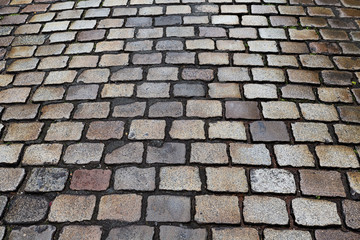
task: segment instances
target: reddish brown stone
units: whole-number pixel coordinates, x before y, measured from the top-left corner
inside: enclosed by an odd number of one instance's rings
[[[120,121],[95,121],[90,124],[86,137],[89,139],[103,140],[114,139],[121,139],[123,135],[124,127],[124,122]]]
[[[25,15],[10,15],[6,16],[1,20],[0,21],[0,25],[16,25],[25,23],[26,19],[27,19],[28,15],[24,14]]]
[[[300,184],[302,193],[306,195],[325,196],[336,197],[334,196],[346,197],[344,186],[343,186],[340,173],[335,171],[327,171],[305,170],[300,170],[300,176],[301,180]]]
[[[339,106],[338,109],[340,113],[340,116],[343,121],[348,122],[360,123],[360,107],[358,106]]]
[[[85,169],[80,169],[82,170],[76,170],[73,175],[72,178],[70,188],[73,190],[82,190],[97,191],[101,191],[105,190],[109,187],[111,174],[111,170],[93,169],[89,170]]]
[[[78,34],[78,41],[82,42],[85,41],[89,41],[100,40],[104,38],[106,30],[92,30],[88,31],[83,31]]]
[[[231,101],[227,101],[225,105],[226,109],[226,118],[233,119],[260,119],[260,113],[257,102],[251,102]]]
[[[336,43],[320,42],[312,42],[309,44],[310,50],[311,52],[316,53],[320,53],[335,54],[339,54],[341,53],[340,48]]]

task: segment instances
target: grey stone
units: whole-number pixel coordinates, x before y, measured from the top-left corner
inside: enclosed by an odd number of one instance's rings
[[[21,168],[0,168],[0,192],[15,191],[25,175],[25,169]]]
[[[190,240],[206,240],[207,238],[207,234],[206,229],[193,229],[181,227],[173,226],[161,226],[160,229],[160,239],[163,240],[173,240],[177,239]]]
[[[116,149],[110,153],[106,155],[105,159],[105,163],[107,164],[111,164],[132,163],[141,163],[144,150],[144,148],[143,143],[139,142],[134,142],[136,143],[129,143],[123,146]]]
[[[162,16],[160,17],[156,17],[155,20],[155,26],[165,26],[176,25],[180,25],[182,22],[181,16]]]
[[[315,166],[315,161],[313,156],[309,150],[307,145],[276,145],[275,144],[274,149],[278,164],[281,166],[303,167],[308,166],[306,167],[311,167]]]
[[[203,143],[200,142],[196,143],[192,143],[191,146],[191,151],[190,162],[193,162],[205,164],[224,164],[228,163],[228,158],[226,150],[226,144],[224,143]]]
[[[0,196],[0,217],[1,217],[4,210],[6,206],[8,200],[6,196]]]
[[[332,230],[328,229],[330,230],[316,230],[315,232],[315,236],[317,240],[330,240],[328,239],[335,240],[358,240],[360,236],[358,233],[352,232],[345,232],[341,230]]]
[[[102,143],[76,143],[78,144],[73,144],[69,146],[68,147],[63,158],[63,161],[67,164],[85,164],[93,162],[99,162],[104,148],[104,144]]]
[[[130,167],[126,167],[124,168],[120,168],[116,170],[114,178],[114,189],[117,190],[128,190],[149,191],[153,191],[155,188],[155,168],[144,168]]]
[[[149,111],[149,117],[179,117],[183,115],[183,107],[181,102],[158,102],[150,106]]]
[[[66,100],[84,100],[95,99],[97,96],[97,94],[99,86],[97,85],[92,85],[88,84],[90,85],[82,85],[74,86],[70,86],[67,92]]]
[[[12,164],[17,162],[19,159],[20,153],[22,149],[23,145],[24,144],[12,144],[8,145],[4,144],[1,144],[0,147],[0,163],[8,164]]]
[[[190,198],[181,196],[159,195],[155,195],[157,196],[152,196],[148,197],[148,203],[146,217],[146,221],[165,222],[188,222],[191,220],[190,207]]]
[[[12,46],[16,46],[31,45],[39,45],[43,44],[46,38],[46,36],[44,35],[22,35],[24,36],[19,36],[15,38],[12,44]]]
[[[4,235],[5,237],[5,232],[6,228],[2,226],[0,226],[0,239],[3,239]]]
[[[143,70],[140,68],[123,68],[125,69],[121,69],[114,73],[111,77],[111,81],[124,81],[141,80],[142,78]]]
[[[35,168],[31,170],[31,172],[30,177],[26,184],[25,191],[30,192],[42,192],[61,191],[64,189],[65,185],[67,179],[69,174],[67,169],[61,168]]]
[[[133,103],[115,106],[113,112],[113,117],[132,117],[143,116],[145,111],[146,106],[146,102],[137,102]]]
[[[139,225],[135,225],[133,226],[129,226],[117,228],[112,229],[109,234],[106,240],[151,240],[153,239],[154,232],[154,228],[152,227]]]
[[[230,154],[232,158],[232,162],[235,164],[259,165],[267,165],[267,166],[271,165],[271,161],[270,154],[269,150],[266,148],[265,144],[248,144],[234,143],[230,143]]]
[[[295,193],[296,191],[295,179],[292,173],[286,170],[282,169],[252,169],[250,172],[251,187],[254,192],[273,193],[284,193],[282,194],[291,193]]]
[[[286,142],[290,141],[289,134],[288,134],[286,126],[284,122],[270,121],[258,121],[250,123],[250,129],[253,141],[266,141],[264,142],[279,141]]]
[[[186,154],[185,144],[181,143],[165,143],[160,147],[149,146],[148,149],[146,161],[148,163],[158,163],[177,164],[181,164],[185,163],[185,152]]]
[[[292,206],[295,218],[295,222],[300,225],[305,226],[322,226],[337,225],[341,225],[341,221],[337,211],[336,203],[328,201],[302,198],[297,198],[292,200]]]
[[[243,212],[245,222],[250,223],[260,223],[282,225],[287,225],[289,221],[289,218],[287,210],[285,201],[281,199],[273,197],[259,196],[246,196],[244,201],[244,205]]]
[[[176,84],[175,83],[173,92],[175,97],[194,97],[198,96],[201,97],[201,96],[205,96],[205,90],[203,85],[201,84]]]
[[[236,240],[259,240],[259,235],[256,229],[252,228],[244,227],[226,227],[221,228],[212,228],[212,232],[213,240],[229,240],[227,239]]]
[[[56,230],[56,227],[51,225],[39,225],[37,226],[23,227],[17,230],[14,230],[10,233],[9,240],[51,240]]]
[[[264,239],[267,240],[312,240],[312,238],[310,232],[306,231],[294,230],[281,230],[269,229],[265,229],[264,232]]]
[[[9,209],[4,219],[8,223],[34,223],[43,220],[46,215],[48,208],[49,204],[45,197],[39,196],[24,195],[20,195],[12,199],[10,203]]]

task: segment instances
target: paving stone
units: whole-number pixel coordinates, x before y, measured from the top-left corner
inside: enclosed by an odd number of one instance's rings
[[[132,239],[137,240],[148,239],[152,239],[154,234],[154,230],[153,227],[151,227],[143,225],[131,225],[133,226],[128,226],[124,227],[116,228],[111,229],[109,234],[106,240],[123,240]]]
[[[15,224],[24,224],[35,223],[40,221],[44,219],[47,213],[49,204],[45,197],[41,196],[23,195],[19,195],[21,196],[17,196],[10,201],[9,207],[4,219],[6,223]]]
[[[187,166],[177,167],[162,167],[160,170],[160,180],[159,189],[165,190],[180,191],[201,191],[201,182],[199,173],[199,169],[197,167]]]
[[[228,228],[230,227],[222,228],[212,228],[212,235],[214,240],[230,239],[237,240],[245,239],[252,240],[259,240],[259,238],[257,230],[253,228],[241,227],[236,227]]]
[[[31,70],[35,69],[39,61],[39,59],[35,58],[29,58],[25,59],[22,59],[14,61],[8,68],[7,71],[10,72],[24,71]]]
[[[123,50],[124,44],[124,42],[122,41],[118,41],[114,40],[116,41],[106,41],[98,42],[96,45],[95,53],[96,52],[103,52],[118,51]]]
[[[0,215],[1,217],[3,213],[8,201],[8,198],[5,196],[0,196]]]
[[[58,32],[60,33],[55,33],[51,34],[51,35],[49,39],[50,43],[65,42],[69,42],[75,39],[76,32]]]
[[[311,86],[308,86],[298,85],[289,84],[281,88],[282,97],[284,98],[293,99],[298,99],[315,100],[315,96]]]
[[[104,147],[104,143],[77,143],[71,145],[67,147],[66,151],[63,157],[63,161],[67,164],[87,164],[93,162],[99,162],[103,152]]]
[[[358,133],[360,133],[360,127],[358,126],[353,125],[335,124],[334,126],[335,132],[338,138],[338,141],[342,143],[360,143],[360,137]]]
[[[166,55],[165,62],[169,64],[194,64],[195,62],[195,53],[191,52],[167,52]]]
[[[258,98],[267,99],[277,99],[277,95],[276,86],[272,84],[245,84],[244,87],[244,94],[247,99],[254,99]]]
[[[12,123],[8,126],[6,137],[5,135],[4,141],[28,141],[35,140],[38,138],[44,124],[45,123],[36,122],[32,122],[34,123]]]
[[[360,108],[353,106],[341,106],[337,108],[340,114],[341,119],[346,122],[360,123]]]
[[[84,169],[80,169],[73,172],[70,188],[70,189],[75,190],[101,191],[106,190],[109,186],[111,174],[111,170],[94,169],[88,170]]]
[[[166,123],[164,120],[133,120],[131,123],[128,138],[133,140],[138,139],[164,139],[165,135],[165,131]]]
[[[337,196],[342,197],[346,197],[344,186],[343,186],[340,173],[335,171],[324,171],[306,170],[304,169],[299,171],[300,173],[300,177],[301,181],[300,182],[301,190],[304,195],[326,196],[335,197]]]
[[[222,68],[218,68],[218,77],[219,81],[226,81],[224,82],[231,81],[250,81],[250,79],[247,68],[233,67],[220,67]]]
[[[116,117],[130,117],[143,116],[145,111],[146,103],[144,102],[137,102],[133,103],[115,106],[113,112],[113,116]]]
[[[198,97],[205,96],[205,90],[203,85],[199,84],[175,84],[174,87],[173,93],[175,97]]]
[[[194,240],[205,240],[207,236],[207,233],[205,229],[201,228],[194,229],[182,227],[172,226],[167,226],[165,225],[160,227],[160,239],[165,240],[178,239],[185,238],[183,239]]]
[[[22,160],[22,164],[27,165],[55,165],[59,162],[62,151],[63,146],[60,144],[35,144],[28,146],[25,150],[25,152]]]
[[[263,112],[264,118],[269,119],[296,119],[300,118],[300,116],[295,103],[291,102],[287,102],[283,101],[284,102],[276,101],[272,101],[268,102],[262,102],[261,105],[263,109]]]
[[[289,193],[296,193],[296,188],[294,176],[291,172],[281,169],[253,169],[250,171],[250,175],[251,189],[255,192],[259,192],[266,193],[270,192],[275,193],[280,193],[284,194]]]
[[[43,240],[47,240],[52,239],[55,233],[56,229],[56,227],[51,225],[36,225],[38,226],[32,225],[34,226],[25,227],[19,228],[21,229],[12,230],[9,236],[9,240],[30,240],[34,239]]]
[[[65,91],[66,90],[62,87],[39,87],[35,92],[33,95],[32,100],[32,101],[37,102],[42,102],[49,101],[60,100],[63,98]]]
[[[114,81],[126,81],[137,80],[141,80],[142,78],[142,72],[143,72],[141,68],[125,68],[116,72],[111,76],[111,80]]]
[[[96,121],[90,123],[89,128],[86,135],[87,138],[93,140],[102,140],[117,139],[121,139],[123,135],[124,127],[124,122],[120,121]]]
[[[324,102],[345,102],[349,103],[353,102],[353,100],[350,92],[349,89],[336,88],[332,88],[320,87],[322,88],[318,88],[318,91],[319,99]]]
[[[226,101],[225,106],[226,112],[225,114],[226,118],[233,119],[260,119],[260,112],[256,102],[248,101]]]
[[[72,83],[74,80],[76,76],[77,72],[75,71],[51,71],[45,80],[45,84],[57,84],[68,83]]]
[[[9,74],[4,74],[0,76],[0,86],[3,87],[4,87],[10,84],[13,80],[14,76]]]
[[[336,203],[328,201],[303,198],[297,198],[292,200],[292,207],[295,218],[295,222],[300,225],[305,226],[320,226],[337,225],[341,224],[340,216],[339,218],[337,211]]]
[[[101,238],[102,231],[100,226],[87,226],[75,225],[71,225],[69,226],[65,226],[62,230],[59,237],[59,240],[69,240],[74,238],[74,236],[82,236],[79,238],[86,240],[100,240]]]
[[[135,54],[132,59],[133,64],[141,65],[156,64],[160,64],[162,60],[162,55],[159,53],[149,53],[145,54]],[[174,61],[178,60],[176,59],[177,55],[175,54],[173,54]],[[173,62],[169,62],[167,63],[171,63]]]
[[[95,195],[73,195],[61,194],[56,197],[52,203],[51,206],[50,212],[47,219],[51,222],[75,222],[89,220],[91,219],[94,211],[96,199]]]
[[[176,139],[205,139],[204,121],[200,120],[174,120],[172,123],[171,128],[169,133],[171,138]]]
[[[65,52],[67,54],[74,54],[89,53],[91,52],[94,46],[94,44],[92,43],[73,43],[68,46]]]
[[[289,135],[287,131],[286,126],[283,122],[269,121],[258,121],[250,124],[250,131],[252,135],[253,140],[256,141],[263,141],[267,142],[276,141],[284,141],[286,142],[290,140]]]
[[[299,55],[301,63],[304,67],[315,68],[333,68],[333,65],[329,58],[327,56],[317,55]]]
[[[36,47],[37,46],[21,46],[17,47],[14,47],[10,49],[12,50],[8,53],[7,57],[10,58],[23,58],[30,57],[34,54]]]
[[[191,117],[196,117],[205,118],[221,116],[222,114],[222,108],[221,103],[220,101],[210,100],[189,100],[187,101],[186,110],[186,116]]]
[[[15,191],[23,179],[25,175],[25,170],[22,168],[0,168],[0,192],[4,192]]]
[[[315,161],[313,156],[306,145],[275,145],[274,148],[275,154],[277,159],[277,163],[281,166],[303,167],[314,167],[315,165]]]
[[[211,98],[241,98],[240,87],[239,89],[239,84],[235,83],[210,83],[209,85],[208,83],[209,90],[209,94]]]
[[[74,115],[74,119],[84,119],[101,118],[105,118],[109,115],[110,109],[110,102],[96,102],[92,103],[82,103],[78,105],[75,111]]]
[[[232,121],[231,122],[227,121],[217,121],[219,122],[209,123],[209,131],[208,129],[210,139],[227,139],[242,140],[246,140],[247,138],[244,124],[242,122],[238,122]]]
[[[226,150],[226,144],[222,143],[192,143],[191,146],[191,151],[190,162],[196,162],[204,164],[224,164],[228,163],[228,158]]]
[[[30,192],[45,192],[62,191],[65,187],[66,182],[68,177],[68,172],[66,169],[60,168],[33,168],[31,171],[30,176],[27,182],[25,187],[25,191]]]
[[[144,149],[143,144],[140,142],[136,142],[134,143],[129,143],[123,146],[116,149],[110,153],[106,155],[105,159],[105,163],[107,164],[111,164],[130,163],[132,162],[137,163],[141,163],[142,161],[142,157]]]
[[[9,145],[5,144],[1,144],[0,147],[0,163],[5,164],[13,164],[18,162],[22,148],[23,148],[23,144],[11,144]]]
[[[320,166],[325,167],[351,168],[357,168],[360,166],[355,153],[354,154],[353,148],[346,146],[336,145],[332,146],[320,145],[315,148],[317,156],[319,157]]]
[[[355,240],[359,238],[359,234],[352,232],[344,232],[340,230],[316,230],[315,233],[316,239],[320,240],[331,239],[329,238],[336,240],[346,239],[347,240]]]
[[[213,79],[214,77],[213,70],[211,69],[199,69],[185,68],[182,72],[182,78],[185,80],[198,80],[209,81]]]
[[[69,100],[87,100],[94,99],[96,98],[99,86],[94,84],[88,84],[90,85],[86,85],[70,86],[68,89],[66,99]]]
[[[349,86],[351,83],[352,73],[350,72],[336,71],[328,70],[326,71],[322,71],[321,74],[325,84],[330,85],[334,85]]]
[[[320,82],[319,77],[317,72],[313,71],[301,70],[294,70],[288,69],[287,71],[289,78],[290,82],[298,83],[302,83],[319,84]]]
[[[332,142],[332,139],[328,131],[327,125],[323,123],[301,122],[296,122],[298,123],[293,123],[291,124],[294,137],[296,142],[323,142],[327,143]]]
[[[226,196],[204,195],[196,196],[195,199],[196,204],[195,209],[196,207],[195,221],[199,223],[229,223],[231,224],[240,223],[240,211],[238,202],[238,198],[234,196]]]
[[[148,203],[146,211],[146,221],[165,222],[189,222],[191,218],[190,209],[190,198],[182,196],[160,195],[148,196]]]
[[[270,154],[269,150],[266,148],[265,144],[248,144],[234,143],[230,143],[230,155],[232,158],[232,162],[235,164],[259,165],[267,165],[267,166],[271,165],[271,161]]]
[[[69,64],[69,68],[85,68],[96,67],[98,62],[98,56],[73,56]],[[102,60],[99,64],[99,66],[107,66],[106,60],[104,65]],[[102,58],[106,58],[110,56],[107,55],[103,55]],[[115,60],[114,58],[113,60]]]
[[[179,117],[183,115],[183,107],[181,103],[182,102],[158,102],[150,106],[149,111],[149,117]]]
[[[345,217],[345,222],[347,226],[353,229],[359,229],[360,227],[360,222],[358,216],[360,209],[360,203],[356,201],[346,200],[345,199],[342,203],[343,210]]]
[[[243,203],[243,209],[244,221],[248,223],[259,223],[275,225],[287,225],[289,221],[289,218],[287,210],[285,201],[281,199],[273,197],[261,196],[246,196]]]
[[[360,173],[356,172],[347,172],[347,177],[349,184],[350,188],[350,192],[351,196],[355,198],[359,198],[360,196]]]
[[[264,231],[264,236],[266,240],[286,239],[303,240],[310,240],[312,239],[311,235],[309,231],[295,230],[278,230],[266,228]]]
[[[247,179],[245,174],[245,170],[243,168],[229,167],[212,168],[208,167],[206,169],[207,185],[207,189],[211,191],[220,192],[226,191],[227,192],[248,192],[248,188]]]
[[[76,140],[80,140],[84,126],[84,124],[80,122],[60,122],[56,123],[52,123],[49,128],[46,135],[44,140],[47,141],[57,141]]]
[[[70,117],[70,115],[74,107],[73,108],[73,104],[69,103],[60,103],[58,104],[52,104],[44,106],[41,110],[41,114],[40,119],[69,119]]]
[[[337,112],[334,106],[331,105],[319,104],[301,103],[303,104],[299,104],[301,109],[302,114],[306,120],[325,121],[337,121],[339,120]]]
[[[125,190],[146,191],[151,191],[155,190],[155,168],[146,168],[128,167],[120,168],[116,170],[114,178],[114,190]]]
[[[147,75],[147,80],[178,80],[178,68],[170,67],[158,67],[156,68],[150,68]]]
[[[170,97],[169,93],[170,89],[170,84],[168,83],[151,83],[145,82],[147,83],[143,83],[137,86],[137,97],[142,98],[166,98]]]
[[[185,144],[182,143],[178,143],[172,142],[170,143],[164,143],[161,147],[149,146],[148,145],[146,162],[151,164],[152,163],[159,163],[176,164],[180,164],[185,163],[185,152],[186,154]],[[140,158],[141,160],[141,155]]]

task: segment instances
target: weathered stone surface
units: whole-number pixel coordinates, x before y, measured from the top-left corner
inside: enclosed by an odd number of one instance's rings
[[[171,128],[169,133],[172,139],[205,139],[205,137],[204,122],[200,120],[173,120]]]
[[[326,239],[341,240],[345,239],[348,240],[356,240],[359,238],[359,234],[358,233],[350,232],[344,232],[340,230],[316,230],[315,233],[316,239],[319,240],[328,240]]]
[[[139,142],[134,142],[136,143],[127,143],[127,144],[116,149],[110,153],[108,153],[105,157],[105,163],[107,164],[111,164],[132,163],[141,163],[144,150],[144,148],[143,143]]]
[[[196,162],[204,164],[225,164],[228,162],[228,158],[226,150],[226,144],[222,143],[192,143],[191,146],[191,151],[190,162]]]
[[[52,203],[50,211],[48,218],[50,222],[75,222],[79,221],[90,220],[92,217],[95,206],[96,198],[94,195],[69,195],[61,194],[55,198],[55,199]]]
[[[278,164],[281,166],[305,167],[306,166],[311,167],[315,166],[315,161],[313,156],[306,145],[276,145],[275,144],[274,149]]]
[[[225,196],[205,195],[195,196],[196,208],[195,221],[202,223],[229,223],[231,224],[240,223],[240,211],[238,202],[238,198],[235,196]]]
[[[8,201],[8,198],[5,196],[0,196],[0,217],[1,217],[3,213],[5,208]]]
[[[306,141],[315,142],[323,142],[327,143],[332,142],[332,139],[328,131],[326,124],[322,123],[300,122],[295,123],[291,124],[294,137],[296,142],[308,142]]]
[[[146,161],[148,163],[161,163],[174,164],[178,164],[185,163],[185,152],[186,154],[185,144],[181,143],[176,143],[172,142],[174,143],[165,143],[160,147],[152,146],[148,146],[148,149]]]
[[[221,167],[217,168],[211,167],[206,168],[207,189],[211,191],[222,192],[224,191],[229,192],[248,192],[248,186],[247,179],[245,174],[245,170],[243,168],[233,167]]]
[[[24,144],[10,144],[12,145],[1,144],[0,147],[0,163],[7,164],[11,164],[15,163],[19,160],[21,149],[22,151],[23,145]]]
[[[111,170],[94,169],[88,170],[84,169],[80,169],[75,171],[74,172],[71,180],[70,189],[75,190],[80,190],[99,191],[103,191],[107,189],[109,187],[111,174]]]
[[[288,224],[289,220],[288,211],[287,213],[286,205],[285,201],[278,198],[273,197],[259,196],[246,196],[243,203],[244,204],[243,211],[244,218],[245,222],[252,223],[262,223],[269,224],[284,225]]]
[[[55,233],[56,229],[56,227],[51,225],[36,225],[38,226],[32,225],[34,226],[27,227],[23,227],[17,230],[12,230],[9,236],[9,240],[31,240],[35,239],[40,240],[48,240],[52,239]]]
[[[230,121],[217,121],[219,122],[209,123],[209,131],[208,129],[210,139],[227,139],[242,140],[246,140],[247,138],[244,125],[242,122]]]
[[[121,139],[123,135],[124,129],[124,122],[120,121],[95,121],[90,123],[89,128],[86,135],[87,138],[93,140],[102,140],[117,139]]]
[[[239,228],[236,227],[232,228],[212,228],[212,230],[213,240],[222,240],[226,239],[239,240],[245,239],[252,240],[259,240],[259,238],[257,230],[253,228]]]
[[[87,164],[93,162],[99,162],[103,152],[104,147],[104,143],[76,143],[78,144],[73,144],[69,146],[66,150],[65,154],[63,157],[63,161],[67,164]]]
[[[36,144],[28,146],[25,150],[25,152],[22,160],[22,164],[27,165],[55,165],[59,162],[63,147],[61,144]]]
[[[102,231],[100,226],[88,226],[72,225],[68,225],[70,226],[65,226],[62,230],[59,237],[59,240],[67,240],[74,239],[75,236],[81,236],[81,239],[88,240],[100,240],[101,238]]]
[[[343,210],[345,217],[345,222],[347,226],[353,229],[359,229],[360,227],[360,219],[358,218],[360,211],[360,202],[357,201],[345,200],[342,203]]]
[[[232,162],[236,164],[258,165],[267,165],[267,166],[271,165],[271,161],[270,154],[269,150],[266,148],[265,144],[248,144],[234,143],[230,143],[230,155],[232,158]]]
[[[182,191],[201,191],[201,183],[199,171],[198,167],[186,166],[179,166],[177,167],[162,167],[160,170],[160,180],[159,189],[165,190]]]
[[[164,225],[160,227],[160,239],[165,240],[179,239],[196,240],[205,240],[207,236],[207,233],[205,229],[201,228],[194,229],[182,227],[172,226],[168,226]]]
[[[24,177],[25,175],[25,169],[21,168],[0,168],[0,192],[2,192],[15,191]]]
[[[25,187],[25,191],[30,192],[43,192],[62,191],[64,188],[69,174],[67,169],[59,168],[33,168],[30,175]]]
[[[4,141],[25,141],[36,140],[39,136],[44,124],[44,123],[37,122],[34,122],[30,123],[11,123],[7,129],[7,133],[4,139]]]
[[[268,229],[268,228],[264,230],[264,239],[269,240],[275,240],[279,239],[288,240],[292,239],[293,240],[311,240],[312,238],[310,232],[306,231],[294,230],[282,230]]]
[[[190,198],[181,196],[161,195],[154,196],[148,196],[148,203],[146,213],[146,221],[167,222],[189,222],[191,217],[190,210]]]
[[[139,240],[152,239],[154,234],[154,230],[153,227],[151,227],[143,225],[132,225],[134,226],[129,226],[111,229],[109,234],[106,240],[129,240],[127,239]]]
[[[337,145],[333,146],[320,145],[315,148],[317,154],[319,158],[320,166],[325,167],[329,167],[350,168],[357,168],[360,166],[356,156],[352,148],[350,147]]]
[[[297,198],[292,201],[292,207],[294,214],[296,223],[303,226],[321,226],[336,225],[340,225],[341,221],[337,211],[336,203],[328,201],[302,198]]]
[[[131,123],[128,138],[133,140],[152,139],[164,139],[165,135],[165,131],[166,123],[164,120],[133,120]]]
[[[358,198],[360,198],[360,173],[358,172],[349,172],[348,171],[347,176],[349,182],[350,190],[350,194],[355,197]]]
[[[97,218],[99,220],[115,220],[127,222],[134,222],[139,220],[141,216],[141,206],[142,196],[134,194],[115,194],[111,195],[106,195],[100,198],[99,211]]]
[[[253,169],[250,171],[250,175],[251,189],[255,192],[263,192],[267,193],[269,192],[276,193],[280,193],[287,194],[296,192],[296,188],[294,176],[291,172],[281,169]]]
[[[288,132],[286,126],[284,122],[268,121],[257,121],[250,124],[250,131],[252,135],[253,140],[257,142],[262,141],[269,142],[274,141],[278,141],[287,142],[290,140]]]
[[[114,177],[114,190],[127,190],[148,191],[153,191],[155,188],[155,168],[146,168],[128,167],[120,168],[116,170]]]
[[[259,110],[257,102],[247,101],[226,101],[225,106],[226,112],[225,114],[226,118],[233,119],[260,119],[260,110]]]
[[[335,132],[338,138],[338,141],[341,143],[360,143],[360,126],[350,125],[339,124],[335,124],[334,126]]]
[[[48,207],[48,202],[45,197],[40,196],[24,195],[20,195],[11,200],[10,203],[9,208],[5,216],[4,220],[8,223],[16,224],[27,223],[35,223],[40,221],[44,219],[47,213]]]
[[[56,141],[75,140],[79,140],[81,137],[84,126],[84,124],[80,122],[60,122],[56,123],[52,123],[49,128],[45,137],[45,141]]]

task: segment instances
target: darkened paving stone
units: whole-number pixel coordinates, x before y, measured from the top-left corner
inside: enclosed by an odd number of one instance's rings
[[[59,168],[36,168],[31,171],[30,177],[26,184],[25,191],[32,192],[42,192],[61,191],[64,189],[66,181],[68,177],[68,171],[67,169]]]
[[[259,240],[259,236],[257,230],[253,228],[241,227],[235,227],[233,228],[212,228],[212,232],[213,240],[223,240],[227,239],[236,240],[245,240],[243,239],[250,240]]]
[[[296,198],[292,200],[292,207],[295,218],[295,223],[302,226],[322,226],[337,225],[341,225],[341,221],[337,211],[337,207],[335,202],[328,201],[303,198]]]
[[[113,113],[113,117],[132,117],[143,116],[145,112],[146,104],[146,102],[137,102],[133,103],[115,106],[114,109]]]
[[[181,196],[159,195],[154,196],[148,196],[148,203],[146,213],[146,221],[163,222],[188,222],[191,220],[190,207],[190,198]]]
[[[337,71],[329,70],[325,70],[327,71],[322,71],[321,74],[325,84],[330,85],[350,86],[351,86],[351,80],[353,76],[354,75],[350,72]]]
[[[250,130],[252,137],[253,140],[257,142],[262,141],[268,142],[275,141],[279,141],[286,142],[290,140],[288,131],[284,122],[270,121],[255,121],[257,122],[250,123]]]
[[[101,238],[102,231],[100,226],[90,226],[72,225],[68,225],[63,228],[58,239],[59,240],[73,240],[77,239],[82,240],[100,240]]]
[[[183,112],[183,107],[181,102],[158,102],[150,106],[149,111],[149,117],[178,117],[182,116]]]
[[[260,119],[260,113],[257,102],[245,101],[226,101],[225,105],[226,111],[226,115],[225,113],[226,118],[233,119]]]
[[[146,161],[148,163],[159,163],[178,164],[185,163],[185,152],[186,154],[185,144],[181,143],[164,143],[162,147],[149,146],[148,149]]]
[[[179,97],[194,97],[198,96],[199,97],[201,96],[205,96],[205,90],[203,85],[199,84],[175,84],[174,87],[174,96]]]
[[[155,20],[155,26],[165,26],[176,25],[180,25],[182,23],[181,16],[162,16],[160,17],[156,17]]]
[[[0,192],[15,191],[25,175],[25,169],[21,168],[0,168]]]
[[[346,122],[360,123],[360,107],[358,106],[340,106],[339,105],[338,110],[340,114],[341,119]]]
[[[37,226],[23,227],[17,230],[12,230],[11,234],[10,232],[9,240],[51,240],[56,230],[56,227],[51,225],[39,225]]]
[[[6,196],[0,196],[0,217],[1,217],[4,210],[6,206],[8,200]]]
[[[85,169],[79,169],[74,172],[72,176],[71,182],[70,189],[75,190],[101,191],[105,190],[109,187],[111,174],[111,170],[93,169],[89,170]]]
[[[342,203],[343,210],[345,217],[345,222],[347,226],[353,229],[360,229],[360,217],[359,219],[360,213],[360,202],[358,201],[344,200]]]
[[[147,168],[127,167],[123,167],[125,168],[120,168],[116,170],[114,177],[114,190],[130,190],[147,191],[151,191],[155,190],[155,168]]]
[[[123,146],[116,149],[110,153],[107,154],[105,158],[105,163],[107,164],[111,164],[132,163],[141,163],[144,150],[144,148],[143,143],[139,142],[134,142],[136,143],[129,143]]]
[[[312,238],[310,232],[306,231],[294,230],[282,230],[268,229],[268,228],[264,230],[264,236],[266,240],[312,240]]]
[[[160,229],[160,240],[172,240],[176,239],[197,240],[203,240],[207,239],[207,234],[206,229],[193,229],[181,227],[173,226],[161,226]]]
[[[350,193],[352,196],[353,197],[357,199],[360,198],[360,172],[349,172],[348,171],[347,176],[349,183],[350,189]]]
[[[66,99],[69,100],[86,100],[95,99],[97,95],[97,93],[99,86],[97,85],[80,85],[78,86],[70,86],[67,93]]]
[[[106,240],[152,240],[153,238],[154,232],[154,228],[149,226],[141,225],[132,225],[134,226],[129,226],[111,229],[109,234]]]
[[[340,173],[335,171],[325,171],[307,170],[299,170],[300,174],[300,182],[301,190],[304,195],[325,196],[335,197],[337,196],[342,197],[346,197],[344,186],[343,186]]]
[[[258,192],[262,192],[283,193],[283,194],[290,193],[295,193],[296,191],[295,179],[292,173],[286,170],[282,169],[251,169],[250,174],[251,187],[253,191]]]
[[[20,195],[11,200],[10,203],[9,208],[5,216],[4,220],[8,223],[33,223],[41,221],[46,215],[48,209],[49,203],[45,197],[28,195]]]
[[[351,232],[344,232],[340,230],[316,230],[315,233],[316,240],[330,240],[328,239],[335,240],[357,240],[360,238],[360,234],[359,233]]]

